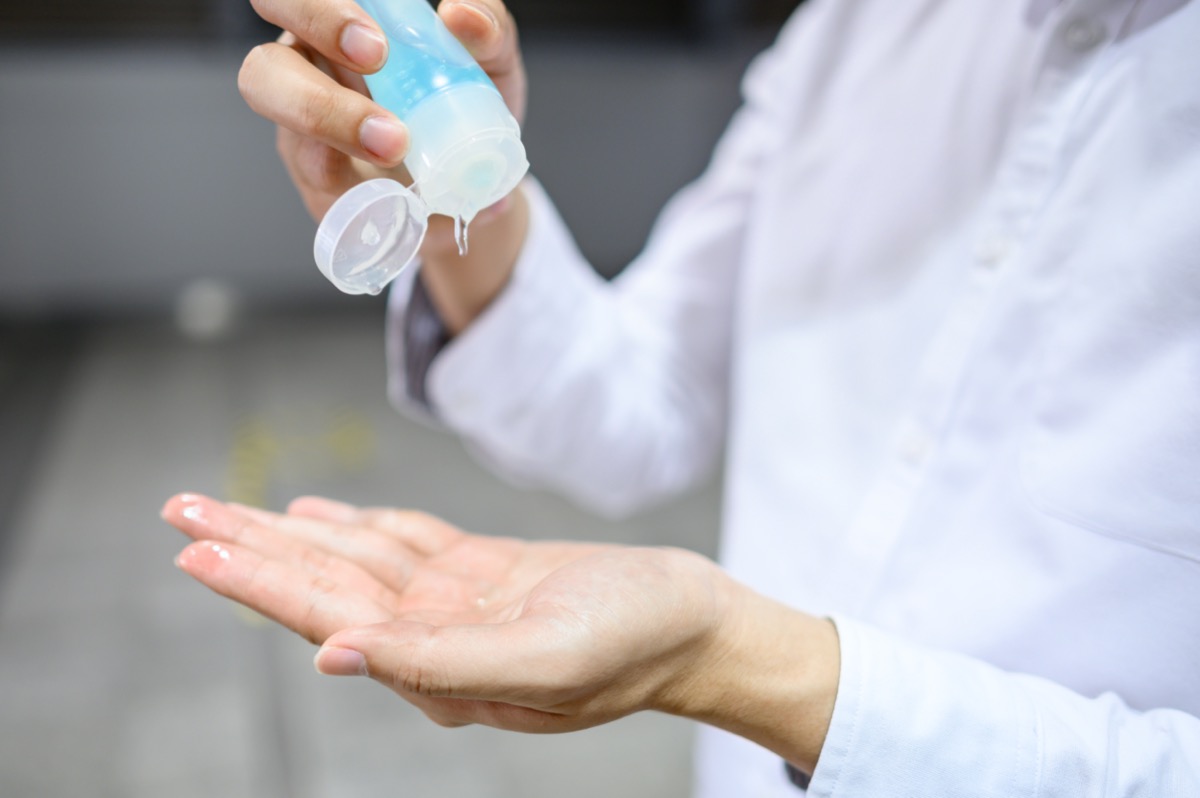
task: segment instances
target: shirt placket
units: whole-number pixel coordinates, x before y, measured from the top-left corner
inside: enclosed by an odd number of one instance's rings
[[[953,423],[958,396],[983,329],[988,325],[998,289],[1018,258],[1041,209],[1054,186],[1058,154],[1072,113],[1087,91],[1089,82],[1084,68],[1115,35],[1136,3],[1103,1],[1064,4],[1046,22],[1048,29],[1027,111],[1000,164],[989,196],[972,226],[973,244],[962,249],[970,272],[926,352],[905,412],[893,434],[883,468],[847,532],[846,544],[856,572],[854,605],[861,617],[885,595],[887,568],[910,520],[917,497],[926,485]]]

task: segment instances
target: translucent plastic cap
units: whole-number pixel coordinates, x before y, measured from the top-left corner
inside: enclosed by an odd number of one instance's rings
[[[341,291],[351,294],[377,294],[408,265],[418,251],[426,232],[429,212],[424,202],[404,185],[389,179],[376,179],[357,185],[337,200],[326,213],[319,227],[314,244],[314,257],[321,272]]]

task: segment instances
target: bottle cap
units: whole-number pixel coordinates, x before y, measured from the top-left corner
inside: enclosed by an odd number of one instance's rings
[[[393,180],[381,178],[361,183],[347,192],[332,205],[320,223],[314,244],[314,257],[321,272],[341,291],[351,294],[377,294],[408,265],[419,249],[427,230],[429,211],[424,202],[410,189]]]

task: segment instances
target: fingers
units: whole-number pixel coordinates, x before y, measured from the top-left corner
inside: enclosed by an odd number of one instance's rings
[[[351,524],[358,520],[359,508],[353,505],[318,496],[304,496],[294,499],[289,505],[286,512],[290,515],[306,517],[338,523]]]
[[[461,530],[433,516],[424,513],[381,508],[361,508],[318,497],[300,497],[290,504],[287,511],[290,516],[313,518],[341,524],[364,525],[385,534],[409,547],[418,554],[425,556],[433,556],[441,553],[463,539],[466,535]]]
[[[397,510],[386,508],[362,508],[359,513],[359,522],[404,543],[420,554],[431,556],[442,553],[463,539],[466,535],[462,531],[434,516],[422,512]]]
[[[276,42],[256,46],[246,57],[238,77],[239,90],[247,103],[256,113],[305,138],[313,139],[345,154],[363,159],[382,167],[393,166],[401,161],[408,147],[408,132],[395,116],[360,93],[342,84],[318,68],[293,47]]]
[[[393,617],[391,612],[359,593],[349,590],[335,582],[270,559],[240,545],[213,541],[197,541],[184,548],[176,562],[181,569],[214,591],[249,607],[294,631],[314,643],[320,643],[339,630],[388,620]]]
[[[503,77],[520,67],[520,55],[516,24],[504,4],[498,0],[444,0],[439,4],[438,12],[444,24],[464,45],[484,70],[494,77]]]
[[[195,539],[237,544],[266,559],[275,560],[336,583],[394,611],[400,604],[399,592],[386,586],[370,573],[353,562],[330,554],[325,550],[291,538],[275,529],[279,516],[259,509],[236,505],[225,505],[202,496],[184,494],[167,501],[162,514],[164,519]]]
[[[225,506],[251,521],[255,522],[262,525],[272,525],[277,517],[275,513],[259,508],[235,502],[227,502]],[[184,501],[183,497],[175,497],[175,500]],[[192,498],[187,493],[183,495]],[[197,500],[201,497],[195,497]]]
[[[374,72],[384,63],[387,53],[387,40],[374,20],[352,0],[251,0],[253,7],[262,18],[294,34],[332,62],[363,72]]]
[[[169,500],[162,511],[164,519],[192,537],[234,543],[253,550],[263,557],[281,561],[365,594],[384,606],[397,608],[412,575],[417,558],[400,543],[375,530],[330,524],[309,519],[289,517],[246,508],[239,511],[203,496],[183,494]]]
[[[289,538],[321,549],[336,557],[351,561],[398,594],[403,593],[408,587],[418,563],[421,558],[400,542],[369,527],[330,523],[314,519],[281,515],[277,517],[273,528]]]
[[[232,543],[239,542],[246,530],[251,525],[251,519],[241,514],[230,511],[218,502],[198,494],[184,493],[172,497],[166,502],[160,514],[163,519],[194,539],[213,539]]]
[[[277,151],[292,180],[304,189],[309,189],[323,195],[331,195],[335,199],[358,182],[358,176],[350,156],[322,142],[301,135],[284,127],[277,127]]]

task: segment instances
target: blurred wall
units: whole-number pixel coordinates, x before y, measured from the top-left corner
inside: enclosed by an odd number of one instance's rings
[[[245,108],[236,90],[236,74],[246,47],[194,43],[171,45],[5,46],[0,52],[0,314],[33,315],[78,311],[103,313],[167,307],[184,284],[199,278],[219,278],[252,303],[280,305],[344,302],[319,275],[311,260],[312,225],[274,155],[273,128]],[[532,96],[525,137],[534,171],[556,199],[585,252],[601,272],[614,274],[638,251],[658,208],[675,189],[699,173],[737,101],[737,86],[746,62],[771,39],[768,31],[719,45],[525,41]]]

